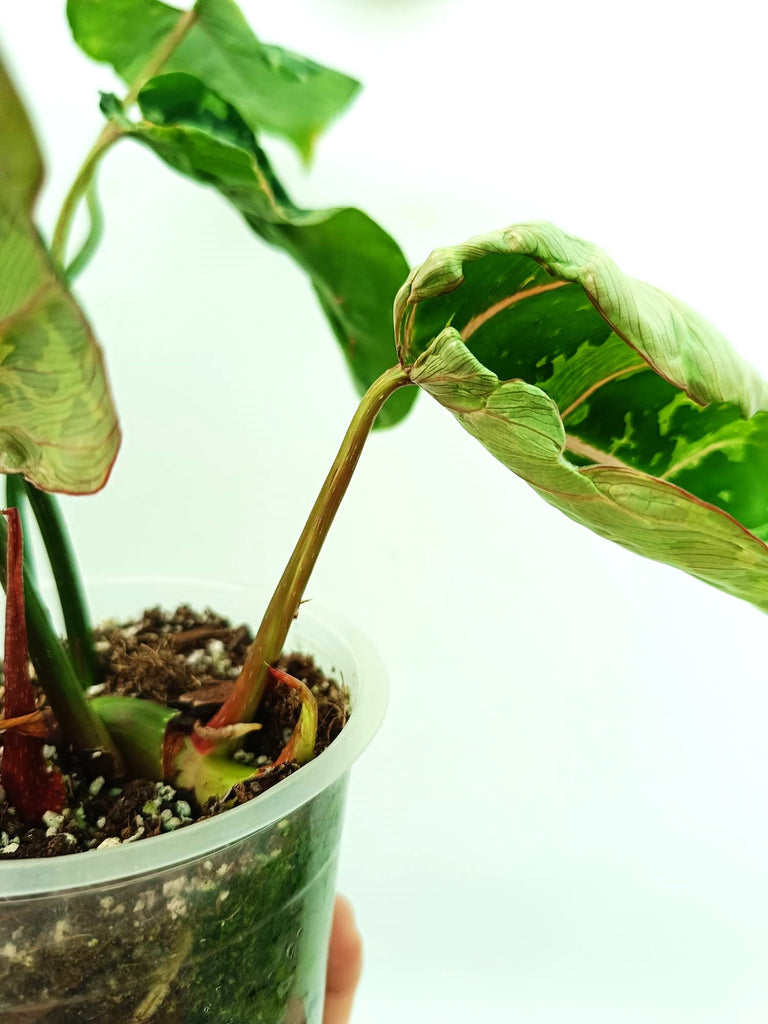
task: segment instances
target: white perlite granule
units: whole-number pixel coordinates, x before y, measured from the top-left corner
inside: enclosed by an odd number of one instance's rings
[[[117,837],[108,837],[101,842],[97,845],[96,849],[103,849],[115,847],[121,844],[121,839]]]
[[[186,901],[180,896],[175,896],[167,902],[167,907],[173,920],[186,914],[187,906]]]
[[[186,876],[180,876],[164,883],[162,888],[163,896],[168,897],[174,896],[184,891],[188,883]]]
[[[100,775],[93,779],[89,786],[89,794],[92,796],[97,796],[105,784],[105,780],[103,776]]]

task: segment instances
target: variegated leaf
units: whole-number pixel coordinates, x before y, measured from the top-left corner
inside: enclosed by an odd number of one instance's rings
[[[20,472],[42,489],[84,494],[99,489],[105,483],[119,446],[119,431],[99,348],[79,306],[56,271],[31,217],[42,178],[42,163],[31,125],[4,69],[0,66],[0,215],[0,472]]]
[[[652,287],[624,278],[608,257],[592,246],[542,223],[514,228],[436,252],[410,275],[396,302],[395,327],[401,361],[414,380],[450,410],[501,461],[572,518],[639,553],[674,565],[768,610],[768,413],[768,388],[752,367],[739,357],[720,334],[686,306]]]

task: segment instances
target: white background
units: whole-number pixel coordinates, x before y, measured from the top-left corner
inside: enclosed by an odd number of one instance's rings
[[[373,437],[311,583],[310,595],[342,610],[373,638],[388,664],[393,692],[386,726],[354,772],[339,882],[357,906],[368,960],[354,1020],[364,1024],[507,1021],[541,1024],[751,1024],[768,1020],[768,863],[765,618],[745,604],[605,543],[561,517],[498,465],[439,408],[424,400],[403,427]],[[367,90],[322,142],[310,178],[283,145],[270,150],[301,204],[359,204],[397,236],[412,264],[436,247],[519,220],[542,216],[604,245],[626,270],[682,296],[716,323],[765,371],[764,39],[755,22],[759,4],[740,0],[718,7],[675,1],[504,3],[499,0],[252,0],[243,4],[257,33],[359,76]],[[218,197],[174,176],[149,153],[127,143],[107,157],[100,180],[109,226],[103,248],[77,286],[104,345],[126,437],[112,480],[102,495],[64,502],[84,572],[92,576],[148,572],[270,584],[282,568],[356,403],[344,366],[307,283],[287,259],[265,248]],[[2,6],[0,32],[44,141],[50,170],[40,218],[47,227],[99,125],[95,90],[115,88],[110,73],[81,57],[69,39],[61,2],[19,0]]]

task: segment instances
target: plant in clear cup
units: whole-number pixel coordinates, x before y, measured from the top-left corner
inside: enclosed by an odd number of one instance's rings
[[[544,221],[516,225],[437,250],[408,274],[399,247],[357,209],[306,212],[292,202],[268,161],[261,134],[282,133],[307,157],[317,134],[355,92],[350,79],[255,39],[231,0],[199,0],[190,11],[126,1],[117,13],[105,0],[69,0],[68,13],[76,40],[91,56],[109,63],[129,84],[125,97],[101,96],[105,124],[66,198],[48,249],[31,217],[43,167],[27,116],[7,76],[0,77],[0,114],[8,144],[0,155],[0,258],[8,270],[0,310],[6,393],[0,459],[8,475],[9,529],[0,529],[7,560],[7,687],[3,770],[26,825],[58,834],[64,813],[55,762],[44,763],[54,734],[61,749],[91,766],[96,794],[143,784],[157,787],[132,817],[149,820],[165,799],[166,836],[115,836],[114,850],[51,858],[51,904],[30,948],[12,941],[0,953],[15,1009],[37,988],[40,1019],[93,1019],[110,988],[117,1003],[135,1020],[319,1020],[317,985],[299,983],[302,934],[317,977],[327,926],[341,799],[340,774],[276,821],[268,811],[322,773],[346,744],[360,712],[353,686],[351,721],[318,758],[318,692],[278,661],[307,615],[301,606],[309,578],[372,429],[401,421],[419,390],[438,402],[492,455],[568,517],[630,550],[677,568],[761,608],[768,608],[768,386],[717,330],[685,304],[652,286],[626,277],[603,250]],[[362,397],[287,565],[238,661],[230,658],[211,705],[132,695],[117,687],[106,694],[86,603],[53,491],[88,493],[104,485],[117,453],[119,432],[99,347],[68,285],[96,248],[102,221],[94,178],[101,157],[123,140],[138,141],[176,171],[219,192],[262,240],[285,251],[310,278]],[[33,511],[57,582],[67,639],[62,644],[37,593],[32,565],[22,557],[19,518]],[[266,766],[253,763],[250,751],[279,692],[294,712]],[[64,970],[52,977],[57,937],[98,950],[102,967],[68,973],[73,985],[62,994]],[[69,882],[56,886],[57,862],[96,863],[115,893]],[[243,822],[250,813],[257,820],[246,852],[244,835],[205,847],[216,821]],[[75,257],[67,258],[74,213],[87,200],[92,225]],[[222,966],[229,948],[248,963],[261,947],[260,974]],[[304,895],[322,875],[325,887],[314,911],[304,916]],[[448,559],[471,558],[471,541],[458,535]],[[126,865],[148,862],[159,857],[160,882]],[[24,851],[6,834],[0,851],[10,864]],[[26,676],[25,630],[38,693]],[[191,826],[193,804],[198,818],[214,810],[226,812]],[[124,985],[113,964],[132,964]],[[46,949],[44,964],[22,952]],[[172,665],[158,647],[149,659]],[[66,901],[71,888],[84,910]],[[85,977],[97,977],[101,999]],[[87,964],[84,948],[72,960]]]

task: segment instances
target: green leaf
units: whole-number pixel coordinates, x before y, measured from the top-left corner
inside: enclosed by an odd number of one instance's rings
[[[0,181],[2,185],[1,202],[10,209],[20,206],[31,210],[42,183],[43,173],[42,157],[31,124],[21,101],[15,91],[4,67],[0,61],[0,115],[2,119],[2,136],[3,144],[0,150]]]
[[[311,211],[298,209],[287,195],[250,130],[233,108],[191,75],[173,74],[154,78],[139,94],[139,103],[145,119],[128,133],[151,148],[170,166],[198,182],[213,186],[241,212],[250,227],[267,241],[287,252],[308,274],[332,328],[339,341],[358,390],[362,393],[392,364],[391,310],[394,297],[407,272],[407,264],[396,242],[363,212],[351,208]],[[379,419],[379,426],[392,425],[406,414],[415,396],[409,391],[401,391],[388,402]]]
[[[354,79],[279,47],[262,44],[254,35],[236,4],[229,0],[198,0],[193,9],[190,26],[171,53],[150,74],[162,71],[191,72],[236,107],[252,131],[264,130],[289,138],[308,160],[317,136],[345,108],[360,87]],[[67,11],[74,37],[83,50],[94,59],[110,63],[126,82],[135,83],[163,50],[163,46],[186,12],[154,0],[68,0]]]
[[[219,753],[203,754],[198,751],[189,737],[182,737],[170,756],[166,750],[166,762],[168,766],[166,776],[176,787],[193,791],[198,802],[202,807],[210,798],[223,799],[235,785],[252,777],[267,773],[244,764]]]
[[[123,101],[113,93],[105,92],[100,92],[99,108],[106,118],[121,124],[128,122]]]
[[[162,781],[164,777],[164,752],[170,724],[180,718],[180,712],[176,709],[163,706],[152,701],[129,696],[110,695],[91,698],[89,706],[109,733],[123,759],[125,766],[134,778]]]
[[[80,493],[96,491],[105,483],[119,446],[119,431],[99,348],[80,308],[58,275],[31,217],[42,178],[42,163],[31,125],[4,69],[0,65],[0,134],[4,140],[0,152],[0,472],[20,472],[42,489]]]
[[[396,330],[400,357],[412,381],[427,390],[502,462],[573,519],[636,552],[677,567],[768,610],[768,389],[758,375],[700,315],[658,289],[626,278],[603,252],[546,224],[532,224],[474,239],[464,246],[437,251],[411,274],[396,300]]]

